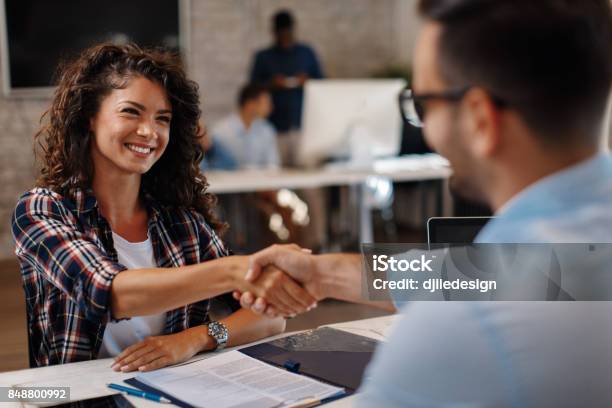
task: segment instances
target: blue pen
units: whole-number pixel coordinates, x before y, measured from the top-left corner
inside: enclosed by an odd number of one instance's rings
[[[171,403],[170,400],[160,395],[143,391],[138,389],[131,388],[116,384],[112,383],[108,383],[107,387],[123,392],[127,393],[128,395],[137,396],[143,398],[161,403]]]

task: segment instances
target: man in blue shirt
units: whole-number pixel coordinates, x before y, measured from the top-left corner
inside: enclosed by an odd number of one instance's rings
[[[303,86],[308,78],[318,79],[322,78],[323,74],[316,55],[313,49],[307,45],[296,41],[294,32],[295,24],[293,16],[287,11],[279,11],[273,18],[273,32],[275,41],[273,45],[257,52],[252,66],[251,77],[251,82],[261,83],[271,87],[274,105],[274,109],[269,119],[280,133],[300,128],[303,94]]]
[[[276,131],[266,119],[272,108],[269,91],[265,87],[254,84],[248,84],[241,88],[237,100],[238,110],[221,119],[211,127],[212,147],[217,151],[222,150],[231,158],[234,164],[234,168],[214,166],[219,159],[212,154],[211,167],[215,169],[231,170],[242,169],[276,169],[280,167],[280,161],[278,152]]]
[[[273,18],[272,30],[274,37],[274,45],[259,51],[255,56],[252,66],[250,78],[251,82],[263,84],[271,89],[274,107],[269,119],[279,133],[279,140],[284,161],[289,162],[291,154],[293,140],[284,140],[301,127],[301,117],[303,98],[303,86],[308,79],[323,79],[323,73],[314,50],[307,45],[296,41],[295,36],[295,20],[289,11],[283,10],[276,13]]]
[[[413,90],[402,97],[405,114],[416,124],[424,125],[425,137],[432,148],[448,158],[454,171],[450,187],[469,198],[481,200],[493,208],[497,216],[477,237],[478,242],[518,243],[597,242],[612,243],[612,161],[608,153],[598,153],[599,137],[612,81],[612,15],[609,0],[516,0],[421,0],[419,8],[425,22],[415,50]],[[612,314],[609,302],[577,302],[418,302],[404,306],[401,319],[387,343],[380,347],[368,371],[358,399],[360,406],[410,407],[453,406],[612,406],[612,352],[609,345],[612,338]],[[292,247],[272,247],[253,256],[249,279],[254,279],[263,265],[275,264],[299,281],[318,299],[333,297],[362,303],[361,256],[344,254],[310,255]],[[274,309],[264,301],[243,293],[242,305],[274,315]]]

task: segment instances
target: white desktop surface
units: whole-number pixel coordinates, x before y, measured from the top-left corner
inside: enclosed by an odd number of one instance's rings
[[[117,373],[110,369],[112,358],[74,363],[0,373],[0,386],[58,386],[71,386],[70,395],[72,400],[88,399],[117,393],[107,388],[105,384],[113,382],[121,384],[123,380],[134,377],[137,373]],[[387,337],[392,326],[397,321],[398,315],[393,315],[369,319],[333,324],[327,326],[383,341]],[[129,396],[125,397],[134,405],[138,407],[153,407],[174,406],[169,404],[161,404],[136,397]],[[327,407],[348,407],[352,406],[353,395],[325,405]],[[235,350],[272,339],[288,336],[293,333],[284,333],[279,335],[252,343],[221,351]],[[218,353],[205,353],[194,357],[189,361],[213,357]],[[21,407],[20,403],[0,403],[0,407]]]
[[[367,167],[357,167],[348,162],[335,163],[315,169],[242,170],[236,171],[210,171],[204,172],[209,185],[208,191],[217,194],[251,193],[256,191],[277,190],[282,188],[295,189],[304,189],[334,186],[348,186],[358,191],[356,204],[359,209],[359,242],[373,242],[374,234],[370,204],[364,197],[362,189],[372,177],[380,177],[388,179],[394,182],[422,182],[432,180],[447,180],[452,173],[447,160],[436,154],[419,154],[373,160]]]
[[[333,186],[356,185],[363,183],[371,176],[387,177],[396,182],[445,179],[450,176],[451,170],[443,159],[436,155],[412,155],[395,158],[377,160],[366,168],[353,167],[345,164],[337,164],[315,169],[244,170],[234,171],[207,171],[205,175],[210,186],[209,191],[217,194],[240,193],[286,188],[295,189]]]

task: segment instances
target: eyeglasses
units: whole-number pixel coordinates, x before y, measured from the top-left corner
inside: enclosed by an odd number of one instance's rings
[[[413,126],[422,128],[423,126],[426,113],[425,102],[436,99],[454,102],[458,102],[462,100],[465,95],[472,87],[467,85],[466,87],[458,88],[440,92],[432,93],[415,94],[411,89],[405,88],[399,95],[399,100],[400,110],[404,119]],[[492,96],[493,101],[499,108],[507,105],[502,99]]]

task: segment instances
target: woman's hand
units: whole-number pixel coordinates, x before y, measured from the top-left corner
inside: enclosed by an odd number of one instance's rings
[[[114,363],[111,368],[116,371],[128,372],[136,370],[141,371],[149,371],[186,361],[197,353],[205,348],[208,337],[203,331],[202,327],[191,328],[175,334],[147,337],[142,341],[127,348],[115,358]]]
[[[326,298],[321,285],[321,280],[316,275],[316,270],[314,260],[310,250],[301,248],[293,243],[288,245],[274,245],[252,255],[249,261],[249,270],[245,278],[248,281],[253,282],[254,290],[237,290],[233,292],[234,298],[240,302],[243,308],[250,309],[257,314],[264,314],[272,318],[278,316],[288,316],[302,313],[316,307],[316,301]],[[295,308],[288,308],[286,304],[289,297],[277,289],[285,285],[280,282],[282,278],[292,284],[291,290],[293,302],[306,303],[307,307]],[[278,275],[278,268],[285,273]],[[268,274],[269,270],[276,271],[272,274]]]
[[[273,266],[267,266],[258,276],[252,285],[252,289],[246,292],[264,300],[271,305],[274,305],[276,309],[281,316],[290,317],[307,312],[316,306],[317,299],[313,297],[310,293],[294,280],[281,270]],[[239,299],[238,291],[233,295]]]

